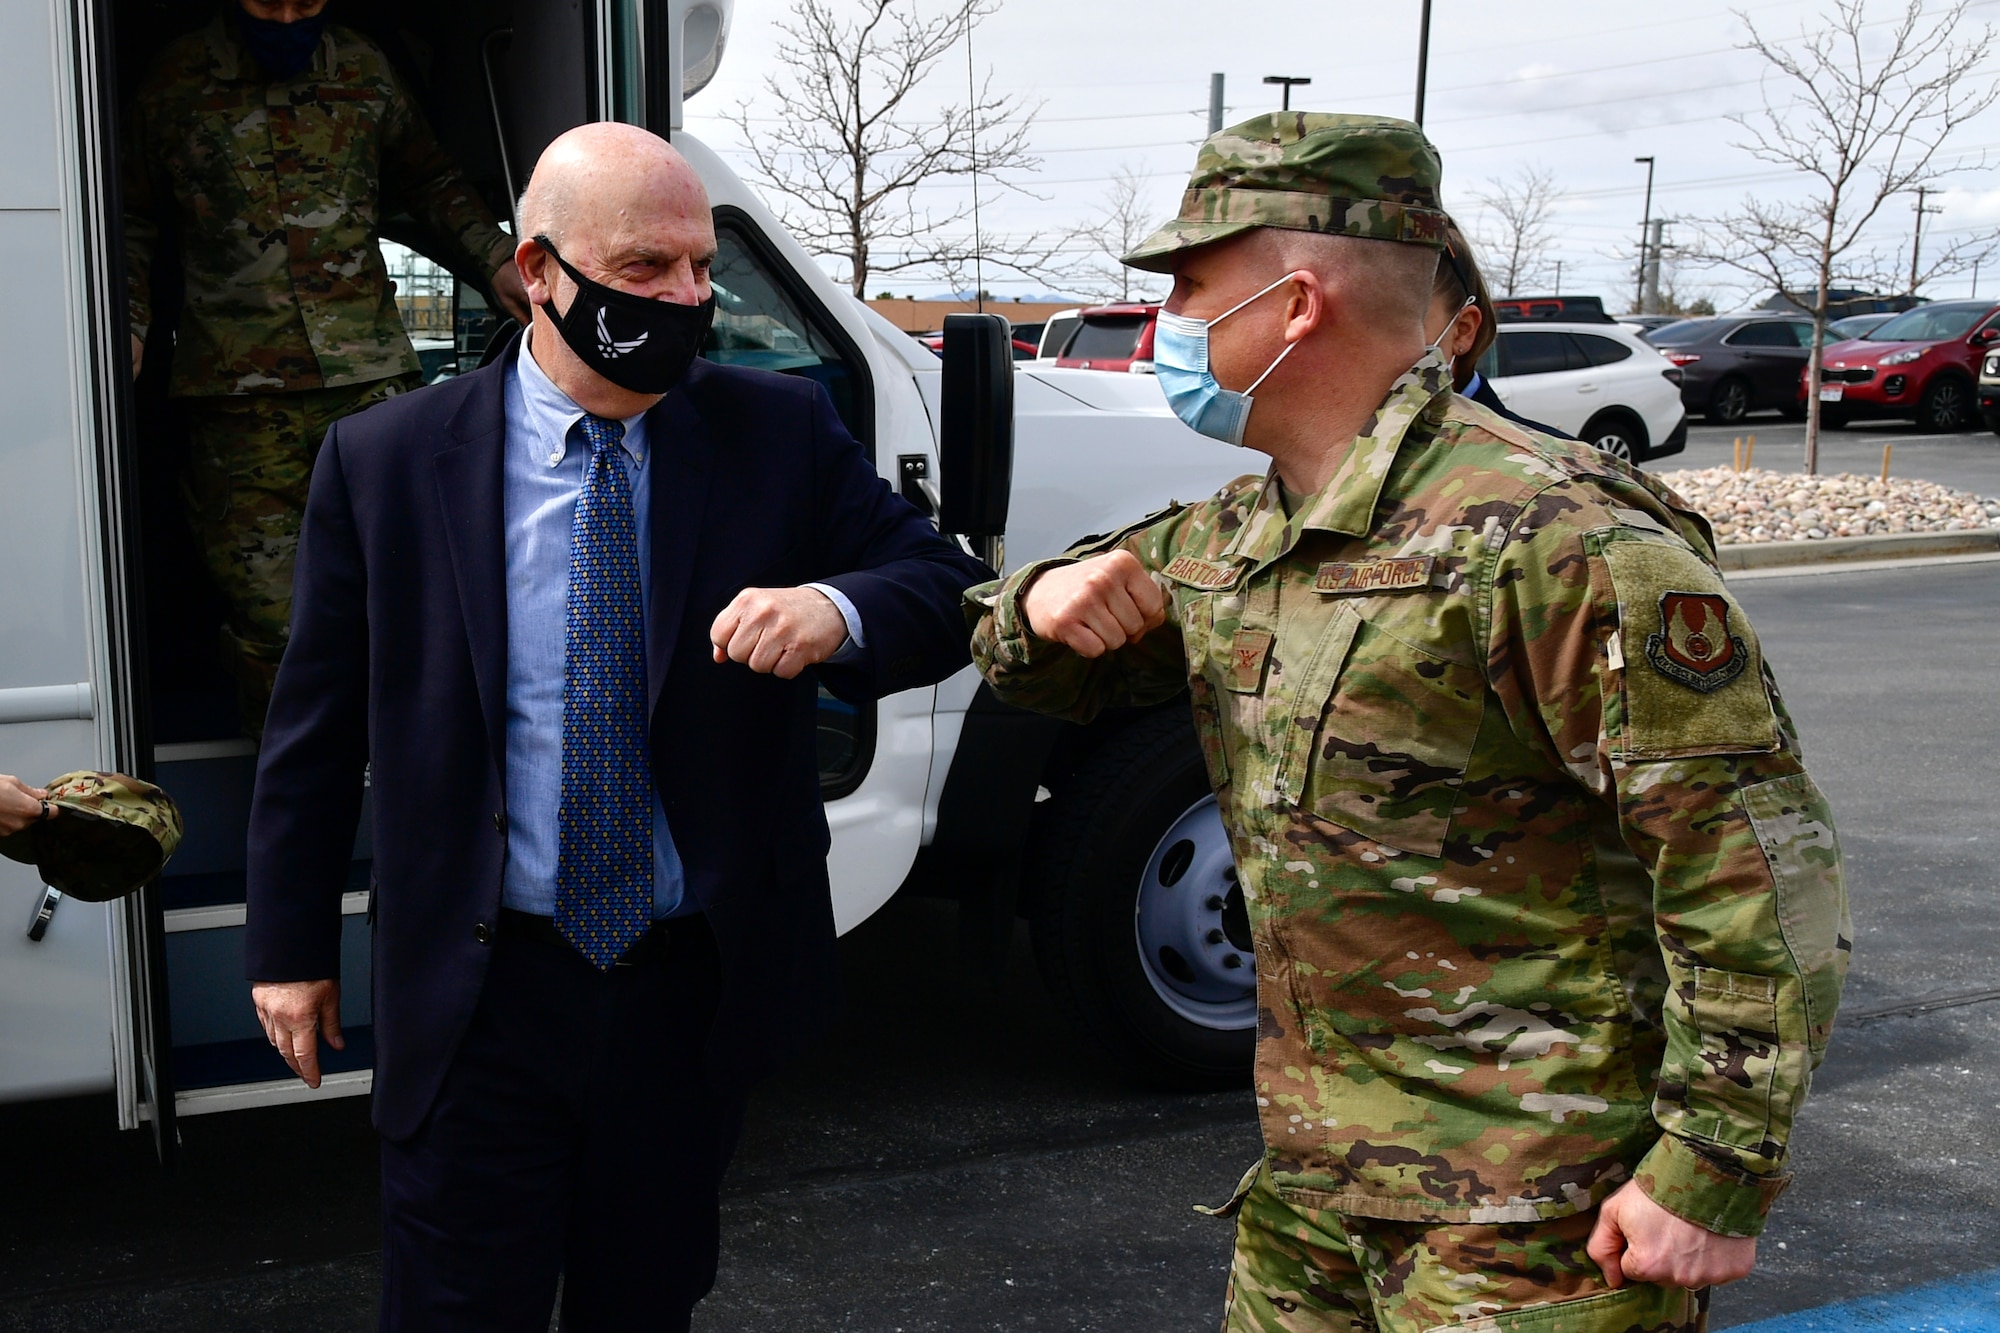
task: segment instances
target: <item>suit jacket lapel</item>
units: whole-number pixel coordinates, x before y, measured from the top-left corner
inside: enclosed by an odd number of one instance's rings
[[[433,458],[439,494],[481,709],[494,762],[504,772],[504,729],[507,671],[507,637],[504,514],[505,383],[519,349],[518,339],[512,351],[467,378],[479,380],[445,430],[445,447]]]
[[[712,472],[713,439],[694,402],[707,364],[697,359],[685,381],[648,413],[647,430],[654,457],[650,506],[651,546],[651,602],[647,630],[649,681],[649,716],[656,711],[680,634]],[[690,628],[690,638],[701,637],[700,650],[706,650],[705,625]]]

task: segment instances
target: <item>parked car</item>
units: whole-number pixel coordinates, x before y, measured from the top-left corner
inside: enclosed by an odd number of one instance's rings
[[[1858,418],[1912,418],[1921,430],[1945,432],[1972,428],[1977,422],[1977,386],[1986,349],[2000,342],[2000,306],[1991,301],[1966,300],[1929,303],[1890,319],[1864,339],[1848,340],[1825,348],[1821,390],[1821,422],[1836,428]],[[1807,379],[1802,371],[1797,392],[1802,402]]]
[[[1531,327],[1501,325],[1494,346],[1480,359],[1479,370],[1510,410],[1577,437],[1614,456],[1639,463],[1684,450],[1688,427],[1678,385],[1680,371],[1637,336],[1613,324],[1537,324]]]
[[[1989,429],[2000,435],[2000,351],[1988,351],[1983,354],[1981,371],[1977,389],[1980,414],[1983,422]]]
[[[1060,367],[1139,373],[1151,373],[1156,316],[1161,308],[1160,303],[1116,303],[1087,308],[1081,312],[1080,323],[1057,359]]]
[[[1602,298],[1594,296],[1538,296],[1534,297],[1511,297],[1494,300],[1496,323],[1551,320],[1578,323],[1610,324],[1616,321],[1603,308]]]
[[[1813,333],[1812,320],[1794,315],[1748,313],[1729,316],[1684,320],[1653,331],[1646,340],[1682,371],[1681,398],[1688,412],[1701,414],[1711,423],[1734,424],[1756,409],[1774,409],[1795,415],[1800,409],[1798,375],[1809,359]]]
[[[1616,317],[1616,323],[1637,333],[1643,338],[1654,330],[1685,320],[1689,317],[1681,314],[1627,314]]]
[[[1878,312],[1850,316],[1830,321],[1826,329],[1826,342],[1829,346],[1838,341],[1867,338],[1874,330],[1894,317],[1897,312]]]
[[[1038,342],[1037,360],[1054,360],[1060,356],[1070,338],[1081,322],[1082,307],[1057,312],[1045,320]]]

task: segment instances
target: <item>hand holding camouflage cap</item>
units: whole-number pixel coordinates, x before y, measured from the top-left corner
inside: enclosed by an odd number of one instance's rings
[[[37,867],[45,884],[81,901],[104,902],[135,892],[154,880],[178,846],[183,832],[182,816],[172,799],[159,787],[121,774],[81,771],[54,778],[45,789],[28,789],[11,777],[0,778],[6,808],[0,808],[0,840],[0,855]]]

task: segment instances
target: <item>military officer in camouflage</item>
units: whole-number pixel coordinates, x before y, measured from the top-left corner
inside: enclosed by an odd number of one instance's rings
[[[514,244],[441,147],[384,53],[357,32],[327,22],[326,0],[230,0],[215,21],[163,49],[137,92],[125,154],[125,229],[134,374],[154,328],[150,272],[163,221],[173,223],[185,288],[169,391],[184,403],[192,453],[186,487],[190,518],[212,574],[233,608],[223,649],[236,669],[245,728],[258,736],[289,626],[292,562],[314,456],[330,422],[417,385],[418,361],[400,319],[378,240],[382,216],[405,208],[462,252],[463,263],[488,274],[502,307],[525,322],[528,304],[512,259]]]
[[[1002,699],[1082,721],[1110,706],[1162,704],[1186,690],[1240,873],[1255,941],[1260,1018],[1254,1081],[1266,1149],[1225,1209],[1238,1229],[1225,1329],[1619,1333],[1700,1328],[1709,1286],[1747,1274],[1767,1212],[1787,1182],[1787,1137],[1830,1030],[1850,947],[1838,843],[1755,633],[1717,575],[1709,526],[1666,488],[1587,447],[1530,432],[1451,392],[1448,362],[1422,330],[1443,234],[1437,154],[1414,124],[1370,117],[1288,113],[1246,121],[1207,140],[1180,212],[1125,261],[1175,278],[1155,344],[1168,401],[1198,430],[1270,455],[1272,467],[972,591],[976,660]]]

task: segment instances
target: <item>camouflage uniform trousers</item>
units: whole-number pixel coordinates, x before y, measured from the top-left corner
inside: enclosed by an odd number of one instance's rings
[[[416,376],[406,375],[345,386],[282,393],[234,395],[182,400],[190,436],[190,464],[185,486],[189,520],[208,569],[232,609],[221,634],[224,658],[235,679],[246,734],[259,737],[289,630],[294,562],[314,460],[329,426],[340,419],[419,385]]]
[[[1702,1333],[1706,1322],[1706,1294],[1631,1281],[1613,1292],[1585,1251],[1597,1210],[1539,1223],[1493,1224],[1393,1221],[1296,1207],[1279,1196],[1267,1165],[1261,1163],[1245,1176],[1235,1198],[1215,1215],[1236,1217],[1237,1232],[1223,1333],[1423,1333],[1446,1329],[1466,1333]]]

